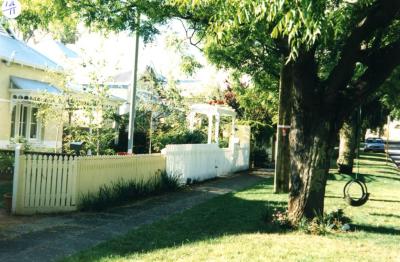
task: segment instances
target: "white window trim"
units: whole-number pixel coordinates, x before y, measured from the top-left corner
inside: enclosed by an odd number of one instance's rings
[[[30,138],[30,134],[32,122],[31,120],[32,112],[32,108],[38,108],[28,103],[17,103],[13,105],[14,108],[14,105],[16,109],[15,113],[14,128],[14,137],[12,137],[10,132],[10,138],[20,137],[20,123],[21,111],[23,107],[27,107],[27,112],[26,129],[25,134],[21,135],[29,142],[38,143],[42,141],[41,137],[42,125],[41,120],[40,122],[38,118],[37,120],[37,133],[36,138]],[[12,118],[12,114],[13,108],[11,108],[11,119],[10,123],[11,125]]]

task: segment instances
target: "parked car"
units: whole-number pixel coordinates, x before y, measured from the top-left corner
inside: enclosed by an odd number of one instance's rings
[[[380,138],[367,138],[365,141],[364,152],[370,152],[368,151],[377,152],[385,152],[385,148],[384,141]]]

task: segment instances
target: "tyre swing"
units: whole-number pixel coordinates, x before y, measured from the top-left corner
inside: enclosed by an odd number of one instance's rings
[[[347,182],[343,190],[344,198],[347,204],[354,207],[358,207],[363,205],[368,201],[370,193],[368,193],[367,187],[365,183],[359,179],[355,178]],[[355,198],[351,196],[349,192],[351,187],[356,185],[359,186],[361,189],[362,194],[359,198]]]
[[[359,159],[360,155],[359,151],[360,145],[359,129],[359,125],[361,117],[361,107],[360,110],[357,123],[357,160],[358,158],[357,165],[357,171],[354,178],[346,183],[343,189],[344,200],[345,200],[347,204],[354,207],[358,207],[363,205],[368,201],[370,193],[368,193],[368,190],[366,185],[364,181],[359,179]],[[361,196],[358,198],[351,196],[350,191],[351,187],[359,187],[361,191]]]

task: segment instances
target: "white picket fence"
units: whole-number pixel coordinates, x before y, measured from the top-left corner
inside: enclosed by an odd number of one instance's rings
[[[165,158],[159,154],[147,155],[123,156],[101,156],[83,157],[61,156],[29,155],[17,155],[14,179],[13,200],[13,205],[12,210],[14,214],[28,215],[38,213],[50,213],[65,212],[77,210],[77,206],[79,197],[90,192],[97,192],[102,185],[109,185],[120,180],[129,180],[146,181],[152,179],[165,169]]]
[[[167,171],[168,175],[179,176],[182,183],[205,180],[247,169],[249,168],[250,140],[250,128],[245,126],[238,126],[237,134],[240,139],[240,143],[232,143],[229,148],[223,149],[214,144],[168,145],[164,151],[164,155],[157,154],[149,155],[119,156],[100,156],[82,157],[60,156],[30,155],[19,155],[20,145],[17,145],[15,156],[15,167],[14,172],[12,210],[13,214],[26,214],[64,212],[77,210],[80,195],[98,191],[101,186],[108,185],[119,180],[129,180],[146,181],[153,179],[156,174],[160,175],[160,171]]]
[[[23,186],[23,192],[20,193],[23,198],[24,209],[30,209],[40,213],[51,211],[67,211],[76,209],[76,162],[73,157],[67,156],[54,156],[32,155],[23,155],[20,160],[25,169],[21,178],[21,182]]]

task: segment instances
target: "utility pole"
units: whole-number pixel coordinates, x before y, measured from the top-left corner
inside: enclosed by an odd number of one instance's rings
[[[289,134],[291,126],[291,112],[292,102],[291,95],[293,82],[292,75],[292,68],[290,64],[288,65],[282,65],[281,71],[279,93],[279,108],[277,130],[276,138],[275,161],[274,188],[274,193],[285,193],[289,192],[290,172],[290,153]]]
[[[391,115],[387,116],[387,130],[386,135],[387,133],[386,140],[386,165],[388,165],[389,161],[389,142],[390,132],[389,134],[390,130],[390,124],[391,120],[390,116]]]
[[[129,117],[128,138],[128,153],[133,154],[134,138],[134,129],[136,110],[135,111],[136,103],[136,98],[137,82],[138,60],[139,44],[139,40],[140,14],[138,11],[137,14],[136,28],[135,37],[135,53],[134,64],[131,89],[130,106]]]

